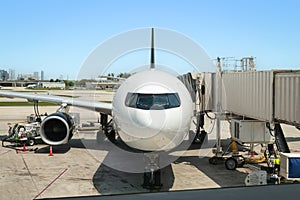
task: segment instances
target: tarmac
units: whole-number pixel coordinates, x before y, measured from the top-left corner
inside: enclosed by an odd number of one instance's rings
[[[200,147],[200,144],[192,144],[189,149],[183,152],[178,152],[181,156],[169,165],[162,169],[162,188],[159,190],[150,190],[142,187],[143,179],[143,173],[133,173],[123,172],[106,165],[107,162],[114,154],[108,151],[105,147],[109,141],[104,139],[101,144],[101,148],[97,149],[97,158],[92,152],[96,150],[89,147],[99,146],[96,140],[97,130],[90,128],[82,128],[70,141],[67,145],[53,146],[53,156],[49,156],[49,145],[41,144],[26,147],[26,152],[23,151],[23,147],[18,146],[0,147],[0,199],[27,199],[50,198],[103,195],[158,192],[159,191],[174,191],[217,188],[245,187],[245,178],[253,169],[246,166],[235,170],[227,170],[223,164],[213,165],[209,164],[209,158],[213,156],[212,151],[213,146],[209,145]],[[0,117],[0,137],[6,135],[8,130],[8,123],[24,121],[28,115],[33,113],[33,107],[28,106],[24,107],[0,107],[1,112]],[[300,152],[300,131],[291,126],[284,125],[283,129],[292,152]],[[71,112],[79,112],[81,123],[96,122],[100,119],[97,113],[77,108],[71,108]],[[227,122],[222,122],[222,142],[224,146],[228,145],[229,131]],[[97,95],[89,95],[89,92],[81,92],[92,99],[96,97],[106,101],[113,96],[111,93],[97,93]],[[58,107],[52,106],[40,107],[40,113],[50,113],[55,112]],[[127,162],[117,157],[117,165]],[[213,128],[212,123],[208,119],[207,128]],[[56,93],[65,93],[62,91],[56,91]],[[5,102],[5,97],[0,99]],[[209,135],[208,145],[211,139]],[[86,145],[88,141],[91,145]]]

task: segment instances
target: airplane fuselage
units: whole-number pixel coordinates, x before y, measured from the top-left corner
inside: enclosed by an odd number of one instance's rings
[[[165,72],[155,69],[151,69],[134,74],[130,77],[120,86],[115,95],[113,101],[112,115],[115,128],[122,140],[129,146],[133,148],[148,151],[167,151],[179,145],[189,131],[193,112],[192,107],[192,101],[189,93],[185,86],[177,77]]]

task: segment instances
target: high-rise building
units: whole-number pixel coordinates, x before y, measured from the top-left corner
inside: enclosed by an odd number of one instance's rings
[[[39,80],[39,72],[35,72],[34,71],[33,76],[35,80]]]
[[[12,80],[16,80],[16,74],[14,69],[9,69],[9,79]]]
[[[4,70],[0,70],[0,80],[5,81],[9,79],[9,73],[8,72]]]
[[[41,79],[42,81],[45,80],[44,77],[44,71],[42,69],[41,74]]]
[[[18,74],[17,79],[18,80],[24,80],[23,75],[22,74]]]

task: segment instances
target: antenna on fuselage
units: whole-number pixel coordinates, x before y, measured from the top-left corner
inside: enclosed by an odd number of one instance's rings
[[[155,54],[154,50],[155,52],[154,47],[154,28],[152,28],[151,37],[151,51],[150,60],[151,58],[150,63],[150,69],[154,69],[155,67]]]

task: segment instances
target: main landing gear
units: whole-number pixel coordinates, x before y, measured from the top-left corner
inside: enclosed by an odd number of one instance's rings
[[[108,139],[113,143],[117,142],[116,141],[116,133],[112,126],[112,120],[108,121],[108,115],[106,114],[100,114],[100,120],[102,121],[100,121],[102,128],[101,126],[102,131],[101,132],[105,134]],[[101,138],[101,136],[97,134],[97,141],[102,141],[98,139]]]

